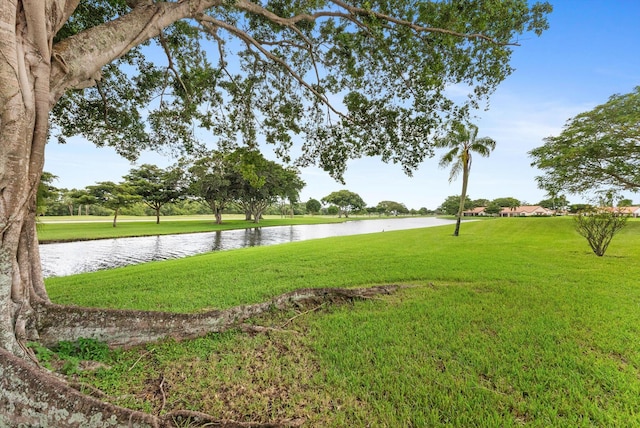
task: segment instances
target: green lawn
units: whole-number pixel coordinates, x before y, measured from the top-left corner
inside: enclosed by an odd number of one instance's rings
[[[356,286],[391,283],[415,285],[394,295],[338,307],[324,306],[303,314],[293,310],[253,321],[258,324],[280,328],[285,331],[251,335],[233,331],[183,343],[170,341],[112,354],[107,368],[83,376],[83,381],[103,389],[118,404],[153,412],[187,408],[241,421],[284,421],[303,417],[307,426],[387,426],[392,427],[457,426],[640,426],[640,221],[632,221],[613,241],[605,258],[593,256],[585,240],[574,231],[570,218],[536,219],[501,219],[463,224],[459,238],[451,237],[452,226],[334,238],[209,254],[45,281],[51,297],[56,303],[189,312],[256,302],[299,287]]]

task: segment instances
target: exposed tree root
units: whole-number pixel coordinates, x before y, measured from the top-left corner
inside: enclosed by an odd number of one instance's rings
[[[60,341],[74,341],[80,338],[91,338],[105,342],[112,346],[130,347],[169,337],[184,339],[199,337],[211,332],[221,332],[236,326],[244,321],[273,309],[281,309],[293,305],[318,305],[325,302],[339,302],[347,300],[370,298],[376,295],[392,293],[399,286],[379,286],[368,288],[355,289],[335,288],[301,289],[278,296],[266,302],[195,314],[185,314],[161,312],[125,310],[114,310],[55,305],[42,305],[37,310],[39,341],[46,346],[54,345]]]
[[[248,319],[274,309],[284,309],[293,305],[314,307],[313,311],[325,303],[338,303],[371,297],[395,292],[400,286],[391,285],[356,289],[333,288],[303,289],[281,295],[266,302],[197,314],[175,314],[171,313],[98,309],[53,305],[43,305],[37,309],[37,328],[43,345],[52,345],[60,341],[72,341],[82,338],[92,338],[107,342],[113,346],[133,346],[169,337],[184,339],[199,337],[211,332],[221,332],[238,326]],[[0,349],[0,426],[15,427],[19,426],[40,427],[174,427],[178,424],[188,423],[192,426],[225,427],[295,427],[303,424],[305,420],[297,419],[264,424],[258,423],[221,420],[202,413],[187,411],[176,411],[160,416],[151,415],[116,406],[80,392],[62,379],[24,359],[19,358],[4,349]]]
[[[0,426],[7,427],[96,427],[109,426],[107,422],[112,422],[113,426],[162,427],[161,421],[156,417],[128,409],[118,407],[82,393],[71,387],[62,379],[0,348]]]

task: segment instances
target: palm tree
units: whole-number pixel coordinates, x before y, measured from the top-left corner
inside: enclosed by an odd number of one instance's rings
[[[495,148],[496,142],[489,137],[485,137],[477,139],[478,127],[472,124],[467,127],[463,123],[455,122],[452,126],[451,132],[444,138],[435,142],[435,147],[449,149],[442,157],[439,163],[440,167],[446,167],[452,164],[449,180],[450,184],[462,171],[462,191],[460,197],[460,203],[457,215],[455,232],[454,230],[454,236],[458,236],[466,195],[469,176],[472,160],[472,151],[484,157],[488,157]]]

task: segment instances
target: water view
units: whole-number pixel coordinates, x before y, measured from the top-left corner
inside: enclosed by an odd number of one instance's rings
[[[44,277],[63,276],[112,268],[152,261],[173,259],[201,253],[276,244],[337,236],[352,235],[437,226],[451,224],[451,220],[421,217],[415,218],[363,220],[329,224],[264,227],[203,233],[110,239],[39,245]]]

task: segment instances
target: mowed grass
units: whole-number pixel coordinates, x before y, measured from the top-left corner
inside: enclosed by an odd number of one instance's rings
[[[287,421],[302,418],[308,426],[383,426],[394,427],[453,426],[640,426],[640,222],[632,221],[613,241],[605,257],[597,258],[574,229],[570,218],[501,219],[463,224],[459,238],[451,237],[452,226],[327,239],[211,254],[71,277],[47,279],[47,287],[54,302],[96,306],[190,312],[257,302],[290,290],[305,287],[343,287],[393,283],[413,286],[393,295],[342,306],[325,306],[272,314],[252,322],[282,330],[249,336],[236,330],[180,343],[169,341],[114,353],[107,369],[82,375],[84,381],[105,390],[117,403],[153,413],[185,408],[245,422]]]
[[[173,234],[207,232],[225,230],[288,225],[330,223],[348,221],[349,219],[326,216],[302,216],[294,217],[266,216],[257,224],[252,221],[245,221],[244,216],[234,215],[225,215],[221,225],[216,224],[214,216],[179,216],[161,217],[160,223],[156,224],[156,217],[143,217],[125,216],[119,219],[115,228],[112,224],[112,217],[83,216],[65,217],[50,217],[42,218],[37,226],[38,238],[41,243],[100,239],[124,237],[149,236]]]

